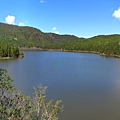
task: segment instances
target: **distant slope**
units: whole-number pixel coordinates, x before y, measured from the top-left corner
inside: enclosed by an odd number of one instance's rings
[[[120,35],[116,34],[112,35],[101,35],[97,36],[81,41],[73,41],[71,42],[66,45],[66,49],[72,51],[90,52],[94,53],[98,53],[102,55],[112,56],[116,57],[120,57]]]
[[[27,46],[29,47],[34,46],[39,47],[50,46],[57,43],[66,42],[73,40],[78,40],[79,38],[74,36],[68,35],[59,35],[51,33],[44,33],[41,31],[35,28],[29,27],[23,27],[12,25],[11,25],[0,23],[0,43],[4,43],[20,46]]]

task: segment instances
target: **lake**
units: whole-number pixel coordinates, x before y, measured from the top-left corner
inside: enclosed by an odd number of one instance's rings
[[[0,61],[0,68],[6,68],[9,74],[14,80],[14,85],[19,89],[26,95],[33,95],[33,86],[35,86],[42,83],[44,86],[48,86],[47,93],[47,99],[62,99],[64,107],[64,111],[60,115],[60,120],[120,120],[120,58],[109,58],[101,56],[97,54],[83,53],[62,52],[34,51],[24,51],[25,56],[23,59],[5,60]]]

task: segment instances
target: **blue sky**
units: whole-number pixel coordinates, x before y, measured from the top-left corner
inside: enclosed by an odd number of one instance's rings
[[[58,34],[68,34],[75,35],[79,37],[85,37],[85,38],[103,34],[105,35],[108,34],[119,34],[120,32],[120,0],[0,0],[0,22],[22,26],[30,26],[35,27],[43,31],[44,32],[52,32]]]

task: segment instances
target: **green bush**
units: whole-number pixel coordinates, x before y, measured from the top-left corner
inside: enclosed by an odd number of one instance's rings
[[[53,101],[46,102],[46,91],[47,87],[43,87],[42,85],[38,85],[38,87],[34,87],[34,94],[33,98],[25,96],[19,91],[17,89],[14,85],[13,87],[13,81],[7,73],[8,72],[4,69],[0,69],[0,120],[58,120],[58,113],[60,113],[61,112],[63,108],[60,104],[61,104],[61,100],[57,100],[57,101],[53,103]]]

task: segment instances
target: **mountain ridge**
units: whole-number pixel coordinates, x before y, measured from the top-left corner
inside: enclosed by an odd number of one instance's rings
[[[23,46],[34,46],[41,47],[47,45],[53,44],[56,43],[62,42],[64,41],[65,43],[68,38],[69,40],[70,41],[74,39],[77,39],[78,41],[79,38],[73,35],[60,35],[52,33],[45,33],[40,30],[36,28],[25,26],[21,26],[5,24],[6,23],[0,23],[0,44],[1,42],[4,43],[13,44]],[[11,42],[11,43],[9,42],[10,40]]]
[[[7,25],[9,24],[0,23],[0,44],[8,44],[13,46],[22,47],[28,47],[26,48],[33,47],[40,48],[45,50],[45,49],[49,50],[50,49],[56,49],[64,51],[73,51],[88,52],[99,53],[103,55],[113,56],[118,57],[120,57],[120,34],[102,35],[94,36],[90,38],[80,38],[76,36],[72,35],[60,35],[53,33],[45,33],[40,30],[36,28],[25,26]]]

